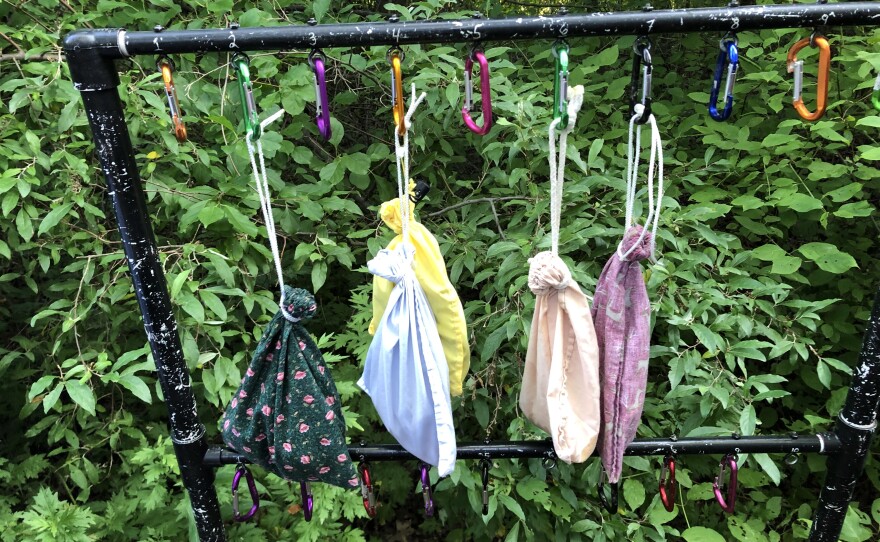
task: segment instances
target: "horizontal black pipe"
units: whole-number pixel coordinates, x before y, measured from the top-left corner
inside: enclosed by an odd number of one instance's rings
[[[875,26],[880,24],[880,2],[847,2],[831,4],[800,4],[681,9],[631,12],[613,12],[518,18],[374,22],[225,29],[175,30],[127,32],[123,30],[111,39],[105,31],[77,31],[66,36],[64,48],[69,51],[84,47],[101,49],[101,54],[117,58],[125,56],[211,52],[266,51],[357,46],[389,46],[405,44],[547,39],[593,36],[636,35],[687,32],[740,32],[760,29],[832,26]]]
[[[626,455],[640,456],[673,454],[678,455],[720,455],[730,453],[809,453],[834,454],[840,451],[840,442],[834,433],[823,433],[816,435],[798,435],[794,433],[782,436],[726,437],[668,439],[664,438],[638,439],[627,447]],[[462,443],[457,446],[457,459],[464,460],[473,459],[554,458],[552,442],[545,441],[510,441]],[[354,461],[404,461],[417,459],[399,445],[382,444],[349,446],[350,455]],[[236,452],[221,448],[211,448],[206,452],[204,461],[206,466],[217,466],[249,461]]]

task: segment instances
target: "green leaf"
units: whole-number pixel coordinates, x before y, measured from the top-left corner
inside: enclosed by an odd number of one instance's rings
[[[199,295],[203,303],[221,320],[225,321],[228,317],[226,307],[216,294],[207,290],[200,290]]]
[[[312,4],[314,16],[318,23],[324,22],[324,17],[328,11],[330,4],[330,0],[314,0],[313,4]]]
[[[641,482],[632,478],[626,478],[623,483],[623,495],[625,500],[633,511],[637,510],[646,501],[646,492],[644,487]]]
[[[61,219],[65,217],[72,207],[73,203],[69,202],[54,208],[45,216],[39,226],[37,234],[40,235],[48,231],[59,223]]]
[[[865,126],[877,128],[880,128],[880,116],[867,116],[861,118],[856,122],[856,126]]]
[[[206,227],[222,219],[226,216],[223,209],[216,204],[208,203],[198,214],[199,221]]]
[[[696,526],[686,529],[681,535],[686,542],[725,542],[724,537],[716,531],[706,527]]]
[[[752,250],[752,255],[757,258],[764,261],[772,261],[778,258],[787,255],[785,251],[776,245],[772,244],[765,244]]]
[[[46,395],[42,401],[44,413],[47,413],[55,406],[59,399],[62,392],[65,388],[63,383],[59,382],[53,390],[53,391]]]
[[[788,196],[779,201],[778,205],[790,208],[798,212],[807,212],[823,208],[821,201],[809,195],[798,193]]]
[[[75,380],[65,382],[65,389],[72,400],[91,415],[95,416],[96,399],[92,389],[87,385]]]
[[[311,278],[313,290],[316,293],[323,286],[326,281],[327,275],[327,264],[322,260],[314,263],[311,272]]]
[[[843,273],[854,267],[858,267],[854,258],[848,254],[840,251],[836,246],[827,243],[817,242],[812,242],[801,246],[798,250],[807,258],[815,262],[822,270],[837,274]]]
[[[817,365],[817,375],[820,382],[826,389],[830,389],[831,381],[831,372],[829,366],[821,359],[819,359]]]
[[[524,513],[519,503],[509,496],[504,494],[497,494],[497,498],[500,503],[508,510],[514,513],[521,521],[525,522],[526,518]]]
[[[880,160],[880,147],[872,147],[862,152],[860,157],[865,160]]]
[[[133,375],[126,375],[119,378],[118,383],[133,393],[137,397],[143,401],[150,404],[152,403],[152,397],[149,388],[140,377]]]
[[[497,355],[497,352],[500,346],[507,338],[506,327],[500,327],[492,332],[485,340],[481,352],[481,361],[486,361]]]
[[[756,412],[754,407],[752,404],[748,404],[741,412],[740,417],[740,428],[742,436],[751,436],[755,434],[756,422]]]
[[[57,377],[52,375],[44,375],[34,383],[28,393],[27,397],[27,401],[31,401],[40,394],[52,384]]]
[[[772,480],[777,485],[781,482],[781,474],[775,462],[765,453],[757,453],[750,456],[750,457],[755,459],[764,471]]]
[[[874,213],[875,209],[869,202],[864,200],[856,202],[844,204],[838,210],[833,213],[834,215],[844,219],[859,217],[865,217],[870,216]]]
[[[863,186],[862,183],[854,182],[827,193],[826,196],[830,198],[834,202],[838,203],[846,201],[850,199],[862,190]]]

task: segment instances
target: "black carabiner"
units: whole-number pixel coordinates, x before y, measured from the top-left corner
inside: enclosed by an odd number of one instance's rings
[[[610,489],[610,495],[606,497],[605,490],[605,483],[607,475],[603,469],[602,477],[600,480],[598,487],[598,495],[601,503],[605,510],[612,514],[616,514],[618,511],[618,507],[619,483],[612,483],[608,484]]]
[[[637,115],[636,110],[636,105],[641,104],[644,108],[640,116],[634,121],[638,124],[646,124],[651,113],[651,105],[652,101],[651,94],[653,65],[650,52],[651,42],[645,35],[637,38],[633,46],[633,57],[630,96],[630,118]]]
[[[481,470],[482,492],[482,515],[488,515],[489,511],[489,471],[491,464],[490,460],[485,458],[480,461]]]

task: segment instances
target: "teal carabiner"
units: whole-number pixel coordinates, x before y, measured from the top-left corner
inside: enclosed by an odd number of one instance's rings
[[[552,45],[551,50],[556,60],[555,65],[554,94],[553,119],[561,119],[558,128],[566,128],[569,120],[567,108],[567,104],[568,78],[569,74],[568,67],[568,55],[569,47],[567,43],[563,41],[558,41]]]
[[[240,91],[242,108],[247,136],[254,140],[258,139],[261,135],[261,130],[259,120],[249,69],[249,58],[244,53],[237,53],[232,59],[232,64],[236,72]]]

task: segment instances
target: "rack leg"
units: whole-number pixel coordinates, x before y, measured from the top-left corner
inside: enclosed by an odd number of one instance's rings
[[[833,542],[838,540],[854,489],[863,472],[865,462],[877,422],[878,401],[880,401],[880,292],[878,292],[864,337],[863,345],[845,405],[839,416],[836,431],[842,445],[839,453],[828,458],[825,484],[821,492],[810,535],[809,542]]]
[[[146,205],[127,125],[117,87],[119,83],[113,62],[100,56],[97,49],[80,49],[66,51],[75,84],[81,92],[97,150],[111,197],[131,276],[169,414],[170,432],[185,487],[188,493],[201,542],[225,542],[226,538],[215,491],[213,470],[202,463],[207,446],[204,427],[199,421],[189,373],[185,363],[170,299]]]

